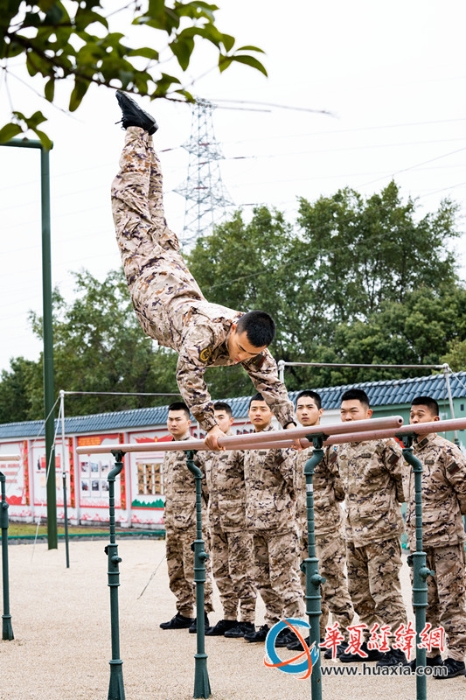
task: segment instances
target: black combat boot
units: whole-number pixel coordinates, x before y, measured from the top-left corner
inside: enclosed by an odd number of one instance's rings
[[[218,621],[215,626],[211,627],[207,632],[206,630],[206,635],[213,636],[224,636],[225,632],[232,629],[237,627],[239,621],[235,620],[229,620],[223,619]]]
[[[116,97],[122,112],[122,116],[121,123],[124,129],[128,128],[130,126],[134,126],[142,128],[150,134],[154,134],[158,128],[155,118],[140,108],[134,100],[126,94],[118,90],[116,93]]]

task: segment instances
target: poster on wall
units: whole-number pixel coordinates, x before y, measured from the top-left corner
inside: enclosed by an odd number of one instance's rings
[[[0,471],[5,475],[6,479],[5,485],[7,501],[10,506],[24,506],[27,502],[27,491],[25,479],[25,465],[27,467],[27,455],[24,448],[24,442],[5,443],[0,444],[0,455],[20,455],[20,461],[4,461],[0,462]]]
[[[31,458],[33,481],[34,505],[37,506],[45,505],[47,501],[47,468],[45,440],[36,440],[31,447]],[[55,443],[55,472],[56,492],[57,506],[63,506],[62,449],[62,444],[61,439],[57,439]],[[69,462],[69,446],[68,439],[65,437],[65,471],[69,474],[70,465]],[[68,480],[67,504],[71,506],[71,496]]]
[[[111,454],[92,454],[92,446],[99,445],[108,445],[113,447],[119,445],[119,434],[97,435],[78,437],[77,443],[79,447],[89,446],[89,454],[78,454],[78,479],[79,499],[81,507],[89,507],[108,508],[109,496],[108,475],[115,465],[115,457]],[[119,475],[115,482],[115,506],[118,508],[122,507],[122,482]]]
[[[163,452],[137,452],[129,454],[131,469],[131,505],[132,509],[159,510],[164,508],[165,501],[163,483],[163,472],[162,465],[164,456]],[[130,443],[143,444],[157,443],[172,440],[171,435],[167,435],[167,430],[163,429],[130,434],[129,439]]]

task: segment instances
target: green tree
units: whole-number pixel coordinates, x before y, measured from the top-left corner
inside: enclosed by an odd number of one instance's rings
[[[219,30],[215,23],[217,6],[200,0],[166,2],[162,0],[131,1],[124,9],[133,11],[133,25],[155,31],[150,46],[129,47],[123,34],[112,29],[112,18],[119,10],[105,10],[100,0],[35,0],[5,0],[1,3],[0,22],[0,57],[3,69],[7,71],[11,62],[17,65],[19,59],[23,59],[30,76],[42,78],[41,91],[48,102],[54,102],[56,83],[68,80],[73,82],[68,109],[75,112],[92,84],[130,91],[156,99],[193,100],[192,95],[182,86],[182,74],[187,70],[198,38],[208,42],[216,49],[220,73],[235,62],[247,65],[266,74],[265,66],[252,54],[263,51],[251,45],[235,47],[235,38]],[[22,132],[32,129],[46,147],[50,147],[50,140],[39,127],[47,118],[39,111],[31,115],[14,109],[11,121],[0,129],[0,143],[5,142]],[[167,63],[167,55],[174,59],[177,65],[171,73],[164,72],[161,65]],[[162,63],[159,54],[163,49],[164,53]]]
[[[363,321],[385,301],[397,301],[402,303],[408,293],[421,286],[437,288],[449,281],[456,282],[455,256],[450,249],[451,242],[459,236],[455,219],[458,206],[445,199],[436,212],[427,214],[417,222],[415,202],[410,198],[404,203],[401,198],[399,187],[392,181],[386,188],[366,199],[352,189],[339,190],[332,198],[322,197],[312,204],[301,198],[298,221],[302,229],[301,245],[303,252],[314,251],[309,279],[314,292],[324,299],[327,310],[332,312],[334,321],[346,322],[357,318]]]
[[[7,423],[27,420],[36,416],[31,412],[32,398],[31,388],[37,385],[37,374],[40,382],[40,369],[37,363],[26,359],[22,357],[17,357],[10,360],[10,371],[2,370],[0,377],[0,423]]]
[[[53,322],[54,346],[55,388],[67,391],[107,392],[178,393],[175,376],[176,354],[165,348],[156,348],[152,340],[145,335],[136,319],[122,271],[111,271],[102,283],[88,272],[75,273],[77,298],[68,304],[55,289],[54,296],[54,318]],[[80,415],[104,411],[110,411],[164,404],[170,401],[169,397],[81,395],[67,398],[67,414]],[[28,417],[40,418],[43,412],[42,357],[37,364],[37,371],[29,377],[31,405]],[[40,337],[42,332],[41,318],[31,313],[32,330]]]
[[[322,197],[313,203],[301,198],[297,226],[287,223],[281,213],[262,207],[254,211],[251,221],[246,223],[240,213],[217,228],[213,234],[198,241],[187,262],[208,299],[243,311],[262,307],[276,317],[278,332],[272,350],[277,359],[299,362],[327,362],[425,364],[438,363],[452,339],[465,337],[465,292],[458,280],[451,244],[459,235],[456,226],[456,205],[449,201],[443,201],[437,211],[418,218],[414,201],[403,202],[398,186],[393,182],[380,192],[366,199],[350,189],[341,190],[331,197]],[[334,385],[342,382],[400,376],[400,371],[370,370],[305,369],[296,367],[287,369],[287,385],[291,390],[305,385]],[[237,395],[250,389],[248,381],[239,370],[233,375],[227,368],[223,374],[212,372],[212,387],[216,395]],[[227,391],[230,380],[232,393]]]

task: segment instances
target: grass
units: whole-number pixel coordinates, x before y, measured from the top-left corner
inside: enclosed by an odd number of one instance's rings
[[[8,537],[29,535],[36,536],[37,524],[31,523],[25,523],[9,522]],[[88,527],[69,525],[68,530],[69,534],[88,534],[88,535],[101,533],[109,531],[109,527],[88,526]],[[39,526],[38,535],[47,535],[47,525],[44,524]],[[63,525],[59,525],[57,529],[59,535],[65,535],[65,529]]]

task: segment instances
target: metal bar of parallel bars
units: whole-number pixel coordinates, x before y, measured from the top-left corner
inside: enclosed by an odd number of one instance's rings
[[[320,435],[323,431],[323,427],[316,427],[298,428],[282,431],[222,437],[218,440],[220,447],[227,449],[262,449],[265,442],[274,442],[293,441],[313,434]],[[328,425],[324,426],[324,431],[327,436],[367,431],[398,429],[403,425],[403,419],[399,416],[375,419],[365,421],[351,422]],[[179,446],[174,442],[155,442],[138,444],[131,443],[118,445],[118,449],[124,452],[152,452],[179,451]],[[76,451],[80,454],[100,454],[111,453],[115,446],[104,446],[78,447]],[[205,450],[206,446],[204,440],[186,440],[185,445],[185,450]]]
[[[305,435],[318,435],[323,433],[328,436],[324,443],[326,445],[394,437],[413,433],[417,435],[466,429],[466,418],[462,418],[412,425],[402,425],[403,421],[401,417],[396,416],[388,419],[373,419],[369,421],[359,421],[309,428],[302,428],[282,431],[241,435],[219,439],[219,445],[228,449],[260,449],[286,447],[290,447],[297,438],[303,448],[311,446],[311,442],[305,439]],[[176,442],[156,442],[139,444],[122,444],[118,447],[124,452],[154,452],[175,451],[179,449]],[[204,440],[186,440],[186,449],[201,450],[206,450]],[[115,447],[109,446],[92,446],[92,454],[98,454],[110,453]],[[90,453],[90,447],[77,447],[77,454],[86,454]]]

